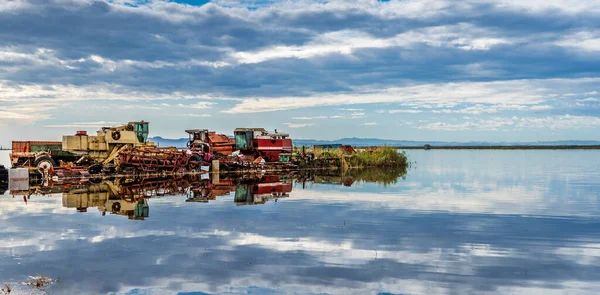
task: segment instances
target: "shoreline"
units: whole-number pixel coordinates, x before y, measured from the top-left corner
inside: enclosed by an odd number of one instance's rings
[[[432,150],[436,149],[443,150],[600,150],[600,145],[521,145],[502,146],[494,145],[489,146],[429,146],[428,149]],[[391,147],[402,150],[414,150],[419,149],[426,150],[425,146],[391,146]],[[363,147],[366,148],[374,148],[372,147]]]

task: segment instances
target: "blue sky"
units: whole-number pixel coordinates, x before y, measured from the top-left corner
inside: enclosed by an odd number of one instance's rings
[[[207,128],[230,134],[235,127],[256,126],[288,131],[295,138],[334,139],[345,137],[375,137],[391,139],[463,141],[526,141],[577,139],[600,140],[597,130],[600,125],[600,29],[600,2],[580,0],[526,1],[509,0],[457,1],[442,0],[368,1],[167,1],[13,0],[0,3],[0,145],[16,139],[57,139],[78,129],[93,131],[102,126],[143,119],[150,121],[153,135],[175,138],[184,137],[186,128]]]

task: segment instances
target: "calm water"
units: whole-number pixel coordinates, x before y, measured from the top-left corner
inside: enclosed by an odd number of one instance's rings
[[[221,188],[232,193],[204,202],[201,196],[176,195],[148,199],[149,216],[139,220],[131,214],[111,214],[111,204],[91,199],[86,213],[76,189],[64,194],[36,195],[24,200],[23,194],[12,196],[7,192],[0,200],[0,281],[14,284],[38,273],[61,280],[47,290],[52,294],[435,294],[533,293],[538,294],[587,294],[600,292],[600,151],[408,151],[410,159],[417,162],[405,177],[386,185],[356,180],[349,186],[341,185],[345,178],[315,178],[315,182],[297,182],[284,178],[275,180],[271,185],[288,192],[264,202],[256,197],[245,206],[235,200],[237,185]],[[0,164],[7,161],[6,153],[0,151]],[[201,192],[222,194],[215,189]]]

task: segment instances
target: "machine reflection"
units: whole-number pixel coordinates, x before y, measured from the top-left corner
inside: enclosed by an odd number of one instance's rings
[[[332,170],[316,170],[277,174],[262,173],[248,174],[187,174],[163,176],[142,176],[100,179],[80,178],[64,178],[56,182],[31,177],[29,182],[21,185],[14,185],[10,193],[13,197],[22,196],[24,202],[28,202],[33,196],[61,196],[63,208],[71,208],[83,213],[95,208],[103,215],[120,215],[132,220],[143,220],[151,216],[149,200],[165,197],[179,196],[184,198],[185,203],[206,203],[217,200],[219,197],[232,196],[234,204],[239,206],[265,204],[270,201],[275,202],[282,198],[289,198],[294,186],[304,189],[307,183],[325,185],[351,186],[360,182],[374,182],[388,185],[396,183],[397,179],[404,177],[403,170],[391,170],[381,171],[371,169],[346,171]]]

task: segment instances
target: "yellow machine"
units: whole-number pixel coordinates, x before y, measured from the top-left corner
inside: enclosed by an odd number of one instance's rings
[[[114,214],[126,216],[130,219],[141,220],[149,216],[149,208],[146,198],[141,198],[133,197],[129,199],[123,197],[119,191],[119,187],[111,182],[107,181],[103,183],[77,187],[74,187],[62,194],[63,207],[68,208],[75,208],[80,212],[86,212],[89,207],[96,207],[103,215],[107,212]]]
[[[104,164],[112,163],[118,156],[120,150],[126,147],[138,147],[143,146],[154,147],[153,143],[147,141],[149,132],[149,123],[143,121],[139,122],[131,122],[125,125],[114,127],[104,127],[98,131],[96,136],[88,136],[86,132],[79,132],[75,135],[71,135],[63,136],[62,143],[62,150],[76,155],[82,157],[76,162],[80,163],[85,160],[92,160],[97,163]]]

